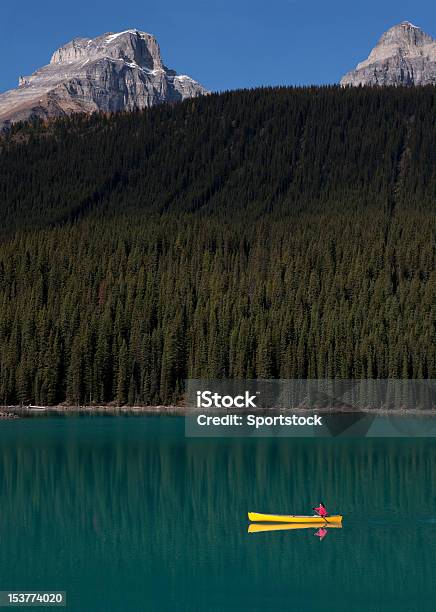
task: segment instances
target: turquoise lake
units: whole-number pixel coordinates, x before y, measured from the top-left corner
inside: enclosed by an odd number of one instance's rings
[[[182,417],[73,417],[20,420],[0,423],[0,590],[58,590],[67,591],[67,610],[80,611],[260,611],[411,612],[436,610],[436,439],[185,439]],[[314,534],[315,530],[247,534],[247,511],[306,514],[321,499],[330,511],[344,514],[343,529],[330,529],[322,542]]]

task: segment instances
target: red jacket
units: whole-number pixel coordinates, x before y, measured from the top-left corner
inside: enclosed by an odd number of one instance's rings
[[[319,516],[320,516],[323,518],[329,515],[325,507],[321,504],[319,506],[314,508],[315,512],[317,512]]]

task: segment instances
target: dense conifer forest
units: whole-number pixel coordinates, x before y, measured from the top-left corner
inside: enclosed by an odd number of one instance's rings
[[[303,378],[436,378],[435,300],[436,296],[436,88],[352,89],[324,88],[272,88],[223,93],[131,114],[75,116],[48,123],[18,125],[0,139],[0,403],[91,403],[168,404],[181,398],[185,377]]]

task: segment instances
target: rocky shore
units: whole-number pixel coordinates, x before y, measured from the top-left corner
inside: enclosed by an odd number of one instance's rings
[[[170,416],[186,416],[199,411],[183,404],[175,405],[137,406],[119,406],[111,404],[105,405],[71,405],[61,404],[53,406],[38,406],[34,405],[12,406],[0,406],[0,420],[9,420],[23,418],[58,416],[90,415],[97,416],[139,416],[143,415]],[[277,410],[274,414],[291,413],[302,414],[354,414],[358,413],[391,416],[405,416],[436,417],[436,409],[422,409],[402,407],[395,409],[370,409],[352,410],[347,406],[334,408],[319,407],[309,408],[305,406],[300,408],[293,408],[286,411]],[[250,413],[263,414],[271,414],[268,410],[257,408],[249,411]],[[234,410],[230,412],[241,414],[248,413],[244,410]],[[225,415],[227,411],[223,409],[221,413]]]
[[[83,415],[87,414],[91,415],[142,415],[146,414],[153,415],[184,415],[191,411],[184,405],[174,406],[118,406],[110,404],[106,405],[67,405],[61,404],[53,406],[20,405],[16,406],[0,406],[0,419],[9,419],[28,418],[42,416],[63,416],[79,414]]]

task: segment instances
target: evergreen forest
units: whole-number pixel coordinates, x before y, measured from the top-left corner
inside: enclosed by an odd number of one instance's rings
[[[0,404],[106,404],[155,405],[176,403],[183,396],[185,378],[436,378],[436,88],[341,88],[335,87],[273,88],[226,92],[132,113],[63,117],[54,121],[18,124],[0,137]]]

